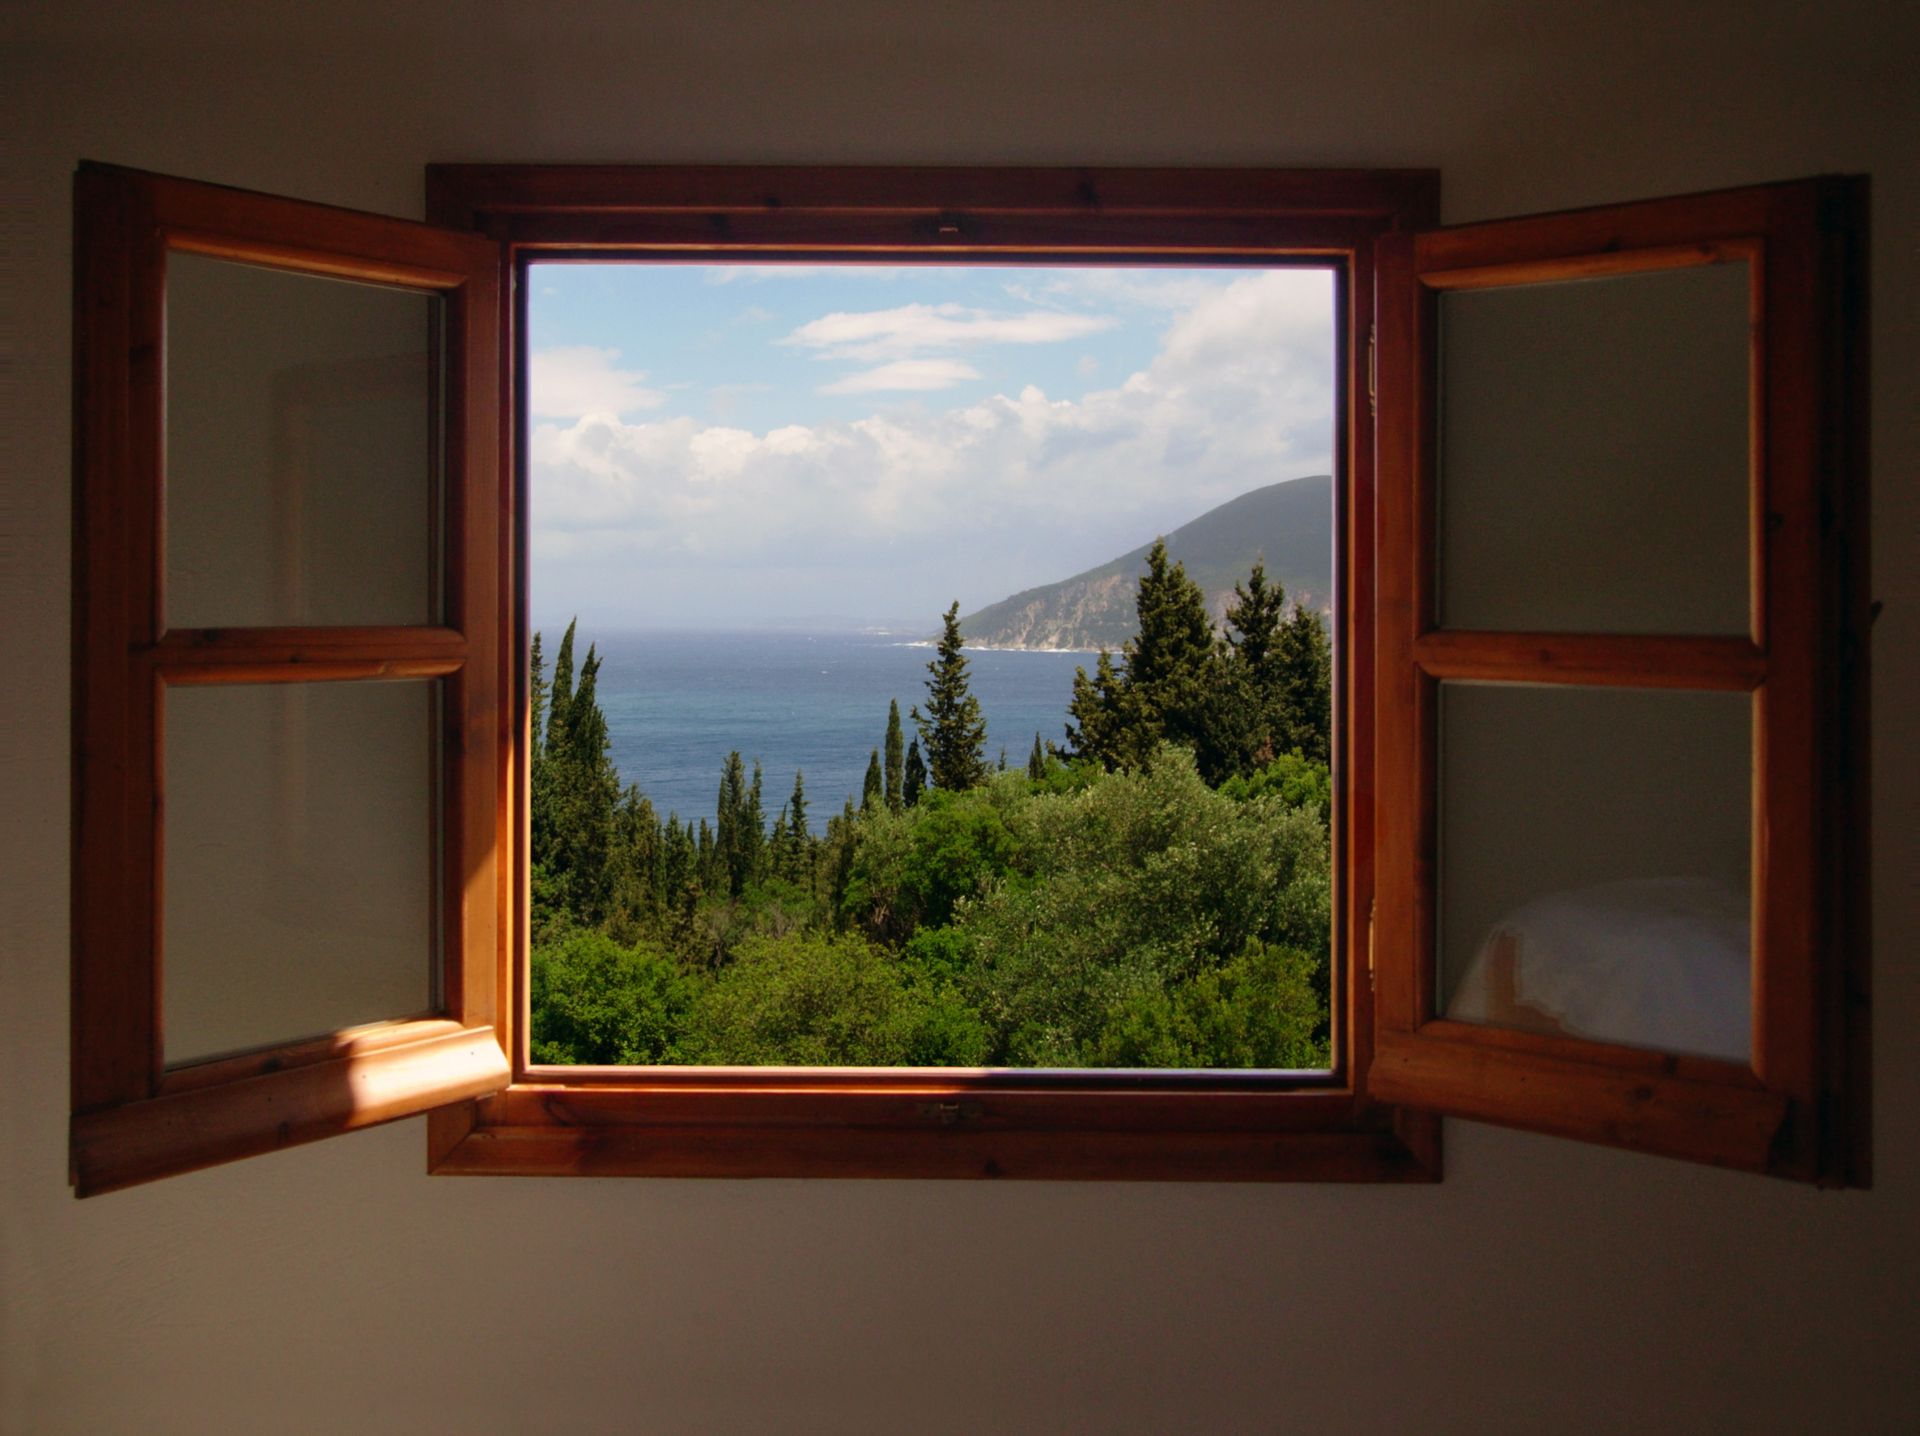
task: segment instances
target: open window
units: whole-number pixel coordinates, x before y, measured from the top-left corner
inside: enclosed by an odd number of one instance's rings
[[[1436,177],[1426,172],[663,169],[437,166],[428,171],[432,227],[89,165],[77,177],[73,1176],[84,1194],[427,1110],[436,1172],[1434,1180],[1441,1110],[1812,1179],[1864,1181],[1864,519],[1858,188],[1836,181],[1434,232]],[[528,267],[566,259],[1321,265],[1336,275],[1333,1061],[1326,1073],[557,1069],[532,1062],[527,1033],[527,521],[523,437]],[[1576,1011],[1563,970],[1596,919],[1626,909],[1626,930],[1719,947],[1714,976],[1695,981],[1655,962]],[[1670,1028],[1675,988],[1700,989],[1712,1020]],[[1624,584],[1591,556],[1626,544],[1647,576]],[[1589,840],[1573,823],[1580,794],[1613,805]],[[1615,421],[1636,392],[1654,417]]]
[[[1382,245],[1379,1026],[1372,1090],[1385,1100],[1801,1179],[1865,1181],[1865,566],[1859,184],[1835,179],[1394,236]]]
[[[91,165],[76,176],[76,386],[72,1179],[82,1195],[422,1111],[504,1086],[509,1071],[498,1032],[503,762],[498,466],[498,251],[492,243],[426,226]]]

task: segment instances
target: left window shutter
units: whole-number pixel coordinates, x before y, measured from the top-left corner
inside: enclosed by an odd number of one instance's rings
[[[422,224],[88,163],[76,173],[71,1182],[83,1196],[436,1109],[507,1085],[499,992],[505,911],[505,743],[500,434],[500,254],[495,242]]]

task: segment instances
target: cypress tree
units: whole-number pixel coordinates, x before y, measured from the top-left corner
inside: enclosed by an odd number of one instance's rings
[[[916,737],[910,741],[906,757],[903,782],[903,802],[906,807],[911,808],[917,804],[926,786],[927,772],[921,756],[919,741]]]
[[[1083,667],[1077,667],[1069,707],[1069,722],[1065,729],[1068,749],[1075,757],[1093,759],[1109,770],[1116,768],[1123,762],[1122,743],[1126,718],[1124,680],[1114,667],[1111,653],[1103,647],[1098,654],[1095,675],[1090,679]]]
[[[677,905],[689,887],[697,881],[697,855],[691,831],[683,826],[675,813],[671,813],[662,834],[661,883],[663,901],[669,908]]]
[[[1286,723],[1286,745],[1300,750],[1307,758],[1324,763],[1331,761],[1331,646],[1321,615],[1296,603],[1280,629],[1276,646],[1280,707]]]
[[[788,807],[790,815],[789,830],[798,839],[804,841],[810,837],[807,819],[807,805],[804,792],[803,770],[796,769],[795,783]]]
[[[1169,564],[1163,540],[1156,540],[1148,556],[1148,572],[1140,581],[1137,598],[1138,634],[1125,645],[1126,681],[1139,708],[1128,727],[1128,759],[1141,762],[1162,737],[1197,747],[1213,669],[1214,637],[1202,592],[1178,562]]]
[[[1280,584],[1267,582],[1263,561],[1255,561],[1246,584],[1235,584],[1234,598],[1226,610],[1227,640],[1232,656],[1264,697],[1275,689],[1281,628],[1285,618],[1284,589]]]
[[[805,876],[811,844],[807,818],[807,804],[804,792],[803,771],[797,768],[793,792],[784,810],[787,827],[787,847],[783,858],[788,876],[797,881]]]
[[[879,750],[875,749],[870,752],[870,761],[865,773],[862,790],[861,811],[866,812],[884,801],[882,769]]]
[[[544,674],[541,634],[537,631],[532,636],[529,662],[530,736],[530,762],[538,764],[544,745],[544,718],[547,690],[547,685]]]
[[[546,747],[531,817],[533,862],[543,867],[560,902],[582,923],[596,925],[606,915],[613,876],[611,865],[616,806],[622,793],[610,758],[607,725],[595,697],[599,659],[591,645],[580,670],[577,686],[571,680],[571,627],[556,664],[554,705],[548,715]],[[564,676],[568,693],[563,705],[557,698]]]
[[[555,658],[554,675],[548,694],[547,739],[550,747],[556,731],[564,725],[566,710],[571,700],[573,685],[573,646],[577,619],[570,620]]]
[[[718,886],[724,879],[717,861],[717,846],[714,833],[706,818],[699,819],[695,863],[699,887],[703,889]]]
[[[926,750],[926,759],[933,785],[953,792],[963,791],[982,782],[986,771],[982,753],[985,740],[985,726],[977,698],[970,694],[956,599],[944,615],[942,637],[937,646],[935,658],[929,665],[927,712],[924,718],[917,707],[911,712]]]
[[[557,760],[564,752],[564,713],[571,696],[573,676],[572,648],[575,624],[570,622],[556,657],[552,684],[541,688],[545,709],[544,729],[536,719],[533,730],[535,752],[530,767],[530,862],[553,879],[558,817]]]
[[[748,794],[743,826],[743,885],[756,880],[763,874],[765,866],[765,827],[762,766],[760,760],[756,758]]]
[[[1037,730],[1028,761],[1027,770],[1029,778],[1035,781],[1043,780],[1046,775],[1046,758],[1040,734]]]
[[[626,787],[615,810],[609,861],[610,875],[609,919],[618,927],[620,940],[629,941],[640,935],[638,926],[657,919],[665,900],[662,872],[663,853],[660,827],[652,805],[635,784]]]
[[[740,752],[733,749],[725,761],[716,802],[715,830],[712,835],[712,867],[708,870],[715,884],[724,881],[728,892],[736,896],[743,890],[747,878],[748,842],[745,830],[748,816],[747,780]]]
[[[904,760],[902,726],[897,700],[890,700],[888,719],[884,739],[884,798],[889,809],[898,813],[903,805],[902,789]]]

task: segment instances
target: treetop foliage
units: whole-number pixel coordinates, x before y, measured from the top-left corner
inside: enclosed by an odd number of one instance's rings
[[[861,798],[815,825],[801,772],[769,825],[760,764],[732,751],[721,765],[714,822],[661,818],[636,786],[620,786],[597,693],[599,658],[592,645],[575,669],[575,625],[569,623],[546,674],[540,634],[531,645],[532,1050],[539,1063],[1311,1067],[1327,1062],[1330,948],[1328,644],[1319,616],[1291,607],[1257,564],[1226,613],[1226,635],[1216,638],[1198,589],[1156,544],[1139,585],[1139,636],[1076,677],[1064,750],[1035,739],[1025,764],[991,770],[984,759],[985,721],[969,686],[956,605],[950,606],[909,742],[895,700],[868,763]]]
[[[916,707],[913,712],[933,787],[961,792],[981,782],[987,772],[983,754],[987,729],[979,702],[970,692],[962,637],[958,621],[959,604],[955,600],[943,617],[943,634],[937,645],[935,658],[929,663],[925,716]]]

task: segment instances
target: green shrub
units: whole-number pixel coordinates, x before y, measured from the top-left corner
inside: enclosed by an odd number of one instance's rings
[[[530,954],[531,1055],[536,1063],[642,1065],[675,1061],[675,1043],[692,1002],[692,986],[671,959],[646,943],[625,948],[599,932],[576,932],[547,947],[535,947]]]
[[[927,1061],[976,1061],[959,1016],[943,1006],[938,990],[909,988],[893,958],[859,936],[804,933],[783,939],[751,938],[696,1003],[685,1048],[688,1060],[706,1064],[892,1066]]]
[[[1251,942],[1240,955],[1221,968],[1207,971],[1172,989],[1141,993],[1115,1012],[1084,1058],[1090,1066],[1169,1068],[1321,1068],[1329,1063],[1328,1045],[1320,1033],[1326,1019],[1326,1004],[1315,979],[1318,963],[1297,950]]]

